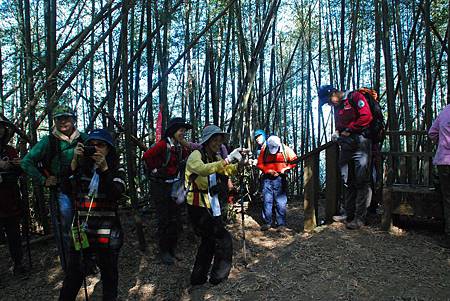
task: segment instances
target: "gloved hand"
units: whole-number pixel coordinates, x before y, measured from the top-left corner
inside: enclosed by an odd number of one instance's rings
[[[242,160],[242,156],[240,152],[241,150],[241,148],[236,148],[229,154],[225,160],[229,163],[233,163],[240,162]]]
[[[336,131],[331,135],[331,139],[334,143],[335,142],[338,140],[339,136],[339,132],[337,131]]]
[[[249,159],[249,164],[253,166],[257,166],[258,160],[256,159]]]

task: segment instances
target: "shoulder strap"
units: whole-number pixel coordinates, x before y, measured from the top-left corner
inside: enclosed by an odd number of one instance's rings
[[[264,164],[268,161],[267,160],[268,153],[266,148],[260,150],[263,151],[264,150],[263,160],[263,164]]]
[[[163,168],[167,167],[171,157],[171,148],[170,144],[166,141],[166,153],[165,160],[162,165]]]
[[[51,163],[53,158],[58,155],[60,147],[60,146],[55,136],[51,133],[50,133],[48,137],[49,137],[48,148],[48,153],[47,151],[43,164],[44,162],[44,168],[45,168],[50,172]]]
[[[284,143],[281,143],[282,152],[283,158],[285,163],[287,163],[287,158],[285,150]]]

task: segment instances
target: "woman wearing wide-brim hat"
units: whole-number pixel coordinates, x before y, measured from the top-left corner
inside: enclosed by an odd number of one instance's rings
[[[170,120],[164,133],[164,138],[145,152],[143,156],[146,166],[150,173],[149,175],[151,186],[152,199],[155,201],[158,224],[157,234],[159,239],[159,246],[161,259],[164,264],[170,265],[175,262],[175,250],[177,242],[180,219],[180,207],[174,200],[171,195],[173,186],[177,183],[182,180],[182,173],[186,159],[189,154],[189,150],[180,144],[185,140],[185,132],[193,127],[182,118],[177,117]]]
[[[220,213],[220,206],[218,200],[219,189],[227,189],[227,184],[219,182],[220,177],[216,174],[231,175],[237,171],[237,164],[231,164],[243,160],[239,149],[233,150],[225,159],[221,159],[217,154],[221,146],[228,137],[228,133],[224,132],[218,127],[213,124],[204,128],[200,142],[203,148],[193,151],[189,157],[186,165],[185,180],[185,187],[189,187],[186,201],[188,208],[188,212],[196,234],[201,237],[201,243],[198,249],[195,262],[190,280],[192,285],[198,285],[206,282],[213,258],[214,260],[209,279],[210,283],[217,284],[228,278],[232,262],[232,239],[230,234],[225,228]]]

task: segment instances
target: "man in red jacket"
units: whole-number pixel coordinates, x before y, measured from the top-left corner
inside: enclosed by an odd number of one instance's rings
[[[371,140],[367,138],[363,135],[364,131],[368,128],[373,118],[369,105],[365,97],[357,91],[349,92],[340,91],[329,85],[319,87],[318,95],[320,104],[329,103],[334,106],[335,111],[336,131],[333,137],[338,141],[340,148],[340,155],[339,162],[345,189],[345,208],[346,214],[339,216],[335,216],[333,220],[342,222],[347,221],[347,228],[352,229],[358,229],[364,225],[367,209],[366,205],[370,187],[371,145]]]
[[[291,164],[297,157],[293,150],[287,146],[281,143],[280,138],[276,136],[270,136],[267,140],[266,147],[262,148],[258,158],[257,166],[262,172],[263,185],[262,192],[264,200],[262,215],[264,222],[261,228],[262,232],[268,230],[272,224],[272,211],[274,200],[276,207],[276,226],[282,228],[286,227],[287,184],[286,174],[289,170],[295,167],[295,164]]]

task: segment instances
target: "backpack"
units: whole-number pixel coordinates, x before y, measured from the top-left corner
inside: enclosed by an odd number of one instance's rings
[[[148,168],[144,160],[143,164],[145,173],[151,178],[163,178],[161,179],[167,178],[167,174],[166,176],[165,171],[170,161],[171,157],[171,148],[170,144],[166,141],[166,147],[165,158],[162,164],[157,170],[158,170],[156,174],[156,175]],[[179,162],[179,172],[184,175],[185,160],[182,160],[182,155],[183,149],[180,147],[177,153],[177,158]],[[155,141],[150,147],[150,149],[154,147],[157,143]]]
[[[363,131],[363,135],[374,143],[381,143],[384,141],[386,134],[386,125],[380,104],[379,105],[378,95],[376,91],[369,88],[364,87],[357,90],[356,91],[360,93],[365,97],[368,104],[369,104],[370,110],[372,114],[373,119],[370,124],[368,128]],[[349,101],[353,108],[357,109],[357,106],[352,97],[352,93],[349,96]]]

